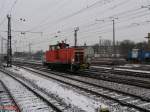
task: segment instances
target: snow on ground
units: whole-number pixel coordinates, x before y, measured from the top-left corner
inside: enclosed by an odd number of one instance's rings
[[[82,81],[86,81],[87,82],[88,80],[89,83],[93,83],[97,85],[99,85],[103,87],[111,88],[112,89],[121,91],[127,93],[133,94],[139,96],[140,96],[146,99],[146,98],[149,99],[150,97],[150,89],[146,89],[141,87],[133,86],[124,84],[118,83],[107,81],[97,79],[93,79],[86,77],[83,79],[82,80]],[[80,79],[80,76],[70,76],[76,79]]]
[[[140,64],[127,64],[119,66],[120,67],[131,68],[136,67],[140,67],[142,65]]]
[[[0,72],[0,79],[5,85],[8,89],[15,100],[17,104],[21,110],[23,112],[55,112],[52,108],[48,108],[50,107],[44,102],[36,96],[30,91],[28,91],[28,89],[21,85],[21,84],[10,77]]]
[[[116,70],[125,71],[135,72],[142,73],[149,73],[150,75],[150,71],[139,70],[127,69],[116,68]]]
[[[150,71],[140,70],[127,69],[123,68],[124,69],[120,68],[115,68],[115,70],[126,71],[134,72],[143,73],[149,73],[150,75]],[[96,68],[109,69],[113,69],[110,67],[106,67],[96,66],[92,66],[91,67]]]
[[[18,73],[24,77],[32,81],[36,84],[41,88],[45,88],[43,89],[50,93],[51,93],[56,96],[58,96],[62,99],[69,105],[69,104],[73,104],[73,105],[78,107],[88,112],[94,112],[95,110],[96,109],[101,106],[106,107],[108,107],[102,103],[95,100],[86,96],[80,94],[71,89],[67,88],[64,86],[60,84],[55,82],[55,81],[43,78],[44,77],[39,77],[35,75],[32,74],[34,73],[31,73],[23,69],[13,68],[9,68],[9,70],[14,72],[17,73]]]

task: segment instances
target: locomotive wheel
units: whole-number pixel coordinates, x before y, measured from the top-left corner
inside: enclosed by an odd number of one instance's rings
[[[76,72],[80,69],[79,68],[73,65],[71,65],[71,72]]]

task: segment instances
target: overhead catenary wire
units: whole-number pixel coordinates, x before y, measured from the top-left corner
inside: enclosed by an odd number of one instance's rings
[[[48,43],[53,40],[53,41],[56,41],[58,39],[57,37],[56,40],[55,39],[55,38],[50,38],[49,42],[48,40],[41,41],[33,44],[34,45],[40,44],[43,43]],[[99,31],[91,32],[91,35],[94,33],[102,34],[103,33],[111,32],[111,29],[109,29],[107,30]],[[135,27],[137,26],[133,26],[127,25],[128,26],[124,26],[120,28],[118,29],[121,30],[129,28]],[[83,38],[82,36],[79,40]],[[87,37],[89,36],[85,36],[83,37]],[[144,23],[143,25],[145,25]],[[146,23],[146,25],[147,25],[147,24]],[[80,36],[81,36],[81,35],[80,34]]]
[[[134,11],[141,9],[142,8],[137,8],[139,9],[129,10],[127,12],[119,13],[121,14]],[[114,16],[114,15],[113,14],[113,16]]]
[[[134,28],[144,25],[145,26],[146,25],[150,25],[150,22],[144,21],[142,22],[136,24],[138,25],[134,24],[136,25],[133,24],[132,26],[132,24],[120,27],[118,27],[117,31],[123,30],[127,29]],[[110,32],[111,34],[112,30],[113,29],[106,29],[108,30],[95,31],[97,32],[90,33],[91,35],[95,34],[93,35],[98,35],[108,33]],[[90,36],[89,35],[89,34],[86,36],[87,35],[83,36],[79,35],[81,36],[80,39],[82,39]]]
[[[111,1],[115,1],[113,0],[101,0],[97,1],[97,2],[93,4],[88,6],[89,7],[86,7],[74,12],[61,18],[59,18],[56,20],[51,22],[45,23],[43,24],[30,29],[31,30],[33,30],[41,28],[44,26],[46,28],[41,29],[44,30],[48,27],[50,27],[46,25],[50,24],[49,25],[56,23],[55,24],[59,22],[61,22],[70,18],[76,15],[83,13],[83,12],[88,10],[92,8],[96,8],[95,7],[100,5],[98,4],[104,5],[108,2],[109,4]],[[106,1],[106,3],[103,2]]]
[[[150,14],[150,11],[146,11],[148,12],[146,13],[141,12],[143,13],[138,13],[141,15],[132,15],[132,16],[128,18],[128,17],[121,18],[118,16],[116,17],[119,17],[119,22],[116,22],[118,23],[116,24],[121,23],[131,20],[135,19],[139,18],[138,19],[144,16],[146,16]],[[93,24],[101,27],[96,27],[93,29],[89,29],[89,27],[87,27],[89,30],[84,30],[84,29],[81,31],[87,32],[91,31],[90,30],[99,29],[106,27],[108,27],[112,24],[109,24],[103,25],[105,23],[101,23],[98,24],[97,22],[97,24]],[[99,24],[100,24],[101,24],[100,26]],[[108,16],[108,18],[109,18],[109,17]],[[106,19],[107,21],[107,18]]]
[[[110,24],[109,23],[109,25],[110,25]]]
[[[92,24],[88,24],[83,26],[83,27],[82,26],[78,26],[82,28],[82,31],[84,31],[84,28],[88,28],[92,26],[96,25],[101,27],[97,27],[95,29],[98,29],[98,30],[100,29],[111,25],[111,23],[107,24],[107,25],[103,25],[101,26],[101,25],[99,25],[98,23],[92,23]],[[123,18],[124,20],[116,23],[122,23],[122,22],[125,22],[131,19],[135,19],[146,15],[149,14],[149,12],[145,14],[145,13],[143,14],[143,12],[139,13],[139,14],[141,14],[141,15],[137,15],[135,16],[133,15],[131,16],[131,17],[127,18],[127,17]],[[136,11],[137,9],[136,10],[131,10],[131,13],[132,11]],[[89,30],[87,30],[85,32],[89,32]],[[106,19],[110,17],[107,17]],[[119,17],[118,15],[117,17]],[[92,30],[92,29],[89,29]],[[145,11],[145,10],[144,10]],[[129,11],[130,12],[130,11]],[[138,13],[137,14],[138,14]],[[133,17],[132,16],[133,16]],[[122,19],[122,18],[121,18]],[[102,23],[103,24],[103,23]],[[93,30],[94,30],[94,29]]]
[[[17,5],[18,0],[15,0],[10,9],[8,12],[8,14],[12,15],[11,14],[12,12],[15,7],[16,3]]]
[[[26,31],[32,31],[38,28],[39,26],[40,28],[42,23],[43,25],[43,23],[47,22],[47,19],[48,21],[51,16],[51,12],[50,15],[49,13],[47,17],[46,17],[41,21],[40,22],[40,23],[39,23],[35,26],[31,28],[28,30]],[[66,4],[67,3],[62,0],[57,2],[56,1],[55,6],[61,3],[62,7],[61,5],[62,8],[65,4],[66,6]],[[56,9],[58,10],[61,8],[59,7],[60,8]],[[55,13],[56,11],[56,10],[54,11]],[[50,8],[51,8],[51,7],[50,6]]]
[[[3,10],[4,10],[6,2],[7,2],[7,0],[3,0],[3,1],[0,8],[0,15],[1,15]]]
[[[117,7],[121,7],[121,5],[124,5],[129,2],[130,0],[127,1],[125,0],[118,3],[118,4],[116,4],[114,6],[109,7],[107,10],[111,10],[117,8]],[[82,12],[81,13],[77,13],[78,14],[72,15],[71,17],[67,17],[62,19],[64,19],[53,23],[51,25],[55,23],[56,24],[57,23],[58,24],[59,22],[63,21],[75,16],[83,13]],[[49,27],[49,25],[47,25],[49,23],[45,24],[45,26],[44,26],[45,28],[42,29],[42,30],[46,30]],[[109,2],[108,3],[107,2],[103,4],[101,4],[101,6],[107,5],[108,4],[112,3],[112,2]],[[103,11],[100,12],[103,13]],[[85,10],[86,12],[87,10]],[[115,1],[115,0],[112,1]],[[86,21],[86,20],[83,20]],[[111,1],[111,0],[110,0]],[[95,8],[95,7],[94,7]],[[84,9],[84,8],[83,8]],[[47,26],[46,25],[47,25]],[[40,27],[41,28],[41,27]]]
[[[143,17],[148,16],[146,15],[150,13],[147,13],[147,10],[146,13],[142,13],[146,10],[140,10],[142,9],[136,10],[135,8],[135,13],[134,10],[131,14],[130,9],[128,13],[127,11],[127,14],[121,14],[120,18],[119,19],[121,18],[122,21],[119,20],[121,25],[124,24],[123,21],[124,19],[124,23],[125,22],[129,21],[127,20],[132,21],[132,19],[136,19],[137,23],[139,18],[138,17],[142,18],[140,17],[142,16]],[[104,25],[99,25],[94,23],[90,23],[89,25],[89,23],[87,21],[88,24],[84,24],[83,25],[85,25],[85,27],[83,27],[84,30],[85,28],[85,30],[89,28],[89,27],[86,28],[87,25],[88,27],[88,25],[93,27],[93,26],[95,27],[97,28],[92,29],[93,31],[98,30],[96,29],[100,27],[100,28]],[[67,28],[61,30],[66,30],[65,33],[66,35],[71,32],[72,33],[71,29],[68,29],[72,27],[69,27],[66,29]],[[108,30],[110,26],[111,27],[110,25],[106,25],[105,27],[108,27]],[[91,34],[93,33],[88,31],[90,30],[88,30],[84,33],[86,34],[86,32],[87,32],[91,33]],[[50,33],[49,35],[49,37],[51,37]],[[55,39],[51,39],[54,40],[55,42]],[[94,24],[92,25],[94,26],[91,25],[90,24]],[[48,34],[47,31],[46,33]],[[82,24],[81,26],[82,28]],[[50,32],[50,30],[48,31]],[[83,31],[82,29],[81,31]],[[116,15],[117,17],[117,14]],[[127,16],[129,17],[126,17]],[[99,31],[98,32],[99,34]]]
[[[11,16],[11,12],[13,11],[13,9],[17,3],[18,1],[19,0],[15,0],[10,8],[10,10],[7,10],[9,11],[5,14],[10,14]],[[0,23],[0,28],[2,26],[7,19],[5,16]]]
[[[130,28],[138,27],[143,25],[149,25],[150,24],[150,21],[149,24],[146,22],[148,21],[143,21],[138,24],[140,25],[135,26],[137,25],[132,25],[134,26],[130,25],[132,24],[124,26],[120,27],[119,27],[118,31]],[[55,38],[57,39],[53,38],[49,38],[49,42],[48,40],[44,40],[40,42],[34,43],[31,44],[34,46],[40,44],[46,43],[50,43],[50,41],[55,41],[60,38]],[[99,36],[99,34],[108,33],[106,32],[110,32],[113,30],[111,29],[107,29],[109,30],[98,31],[94,33],[97,33]],[[89,37],[87,36],[81,36],[81,34],[79,40],[83,39],[84,38]]]
[[[94,4],[95,6],[97,2],[88,7],[89,8],[93,6]],[[124,1],[118,4],[122,4],[126,1]],[[110,1],[111,0],[109,0],[109,1]],[[98,2],[99,2],[99,1],[98,0]],[[30,30],[29,29],[29,31],[30,31]]]

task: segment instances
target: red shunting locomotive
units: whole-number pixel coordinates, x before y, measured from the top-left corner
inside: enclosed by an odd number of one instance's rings
[[[43,60],[43,65],[45,65],[52,69],[57,69],[66,70],[77,71],[81,69],[88,69],[90,65],[88,61],[87,63],[87,60],[84,55],[84,49],[79,47],[69,47],[69,45],[65,43],[64,42],[63,40],[62,43],[58,43],[57,45],[51,45],[49,46],[49,50],[45,52]]]

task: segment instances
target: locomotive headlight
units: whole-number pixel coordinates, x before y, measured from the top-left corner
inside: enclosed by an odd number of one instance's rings
[[[75,60],[75,59],[73,57],[72,62],[73,64]]]
[[[87,58],[87,63],[91,63],[91,58]]]

